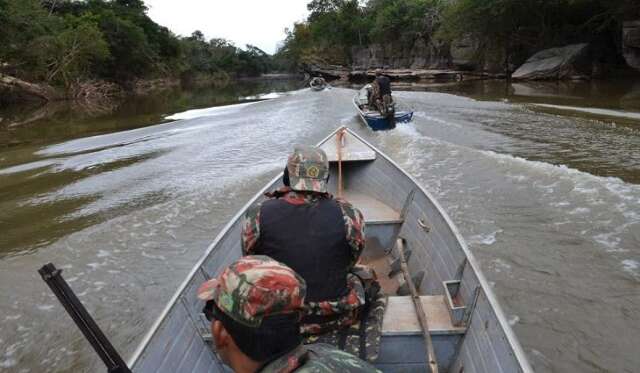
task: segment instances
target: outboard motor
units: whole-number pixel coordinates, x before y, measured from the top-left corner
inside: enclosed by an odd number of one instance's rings
[[[385,104],[383,99],[384,114],[385,118],[389,121],[391,129],[396,127],[395,120],[395,103],[391,97],[391,102],[387,104]]]

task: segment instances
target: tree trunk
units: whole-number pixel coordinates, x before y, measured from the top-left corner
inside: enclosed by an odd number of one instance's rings
[[[48,102],[57,100],[62,98],[59,92],[49,85],[43,84],[38,84],[30,83],[14,77],[5,75],[0,75],[0,89],[7,89],[16,93],[37,98]]]

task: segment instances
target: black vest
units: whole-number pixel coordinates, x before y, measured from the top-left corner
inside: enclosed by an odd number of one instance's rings
[[[319,301],[336,299],[347,293],[346,277],[351,264],[351,249],[346,238],[346,231],[341,208],[335,200],[321,197],[316,203],[295,205],[281,199],[274,199],[263,202],[260,213],[260,232],[255,254],[266,255],[289,266],[304,278],[307,284],[307,301]]]

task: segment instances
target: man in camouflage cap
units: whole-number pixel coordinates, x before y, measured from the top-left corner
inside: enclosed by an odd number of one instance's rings
[[[291,189],[299,191],[327,193],[327,184],[329,173],[329,165],[327,156],[323,150],[315,147],[305,146],[296,146],[293,153],[289,156],[286,168],[288,175]]]
[[[289,157],[283,176],[284,187],[274,192],[266,194],[267,200],[248,210],[244,218],[241,238],[244,255],[257,254],[266,255],[286,264],[303,277],[307,284],[307,312],[303,320],[303,330],[306,335],[319,334],[349,326],[357,322],[359,310],[365,305],[365,294],[361,281],[352,272],[364,247],[364,220],[361,212],[345,200],[333,198],[327,191],[329,175],[329,163],[325,152],[317,147],[297,146]]]
[[[231,367],[235,372],[287,373],[292,372],[368,372],[377,371],[373,367],[354,356],[327,345],[319,344],[308,346],[302,345],[300,326],[306,289],[304,280],[288,267],[266,256],[246,256],[227,267],[218,278],[207,281],[198,289],[198,297],[207,302],[203,311],[211,323],[211,330],[216,351],[224,363]]]

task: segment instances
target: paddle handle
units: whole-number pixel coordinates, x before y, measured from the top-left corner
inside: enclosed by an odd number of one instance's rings
[[[436,357],[433,345],[429,331],[429,328],[425,312],[419,295],[411,277],[410,274],[404,251],[404,243],[403,239],[398,239],[396,245],[397,252],[399,256],[401,268],[402,271],[410,291],[412,300],[415,308],[425,342],[425,351],[429,367],[431,373],[438,373],[438,366],[436,361]]]
[[[342,163],[342,148],[344,144],[345,128],[339,130],[336,137],[337,144],[336,145],[337,150],[338,166],[338,188],[337,186],[338,197],[342,197],[343,191]]]

